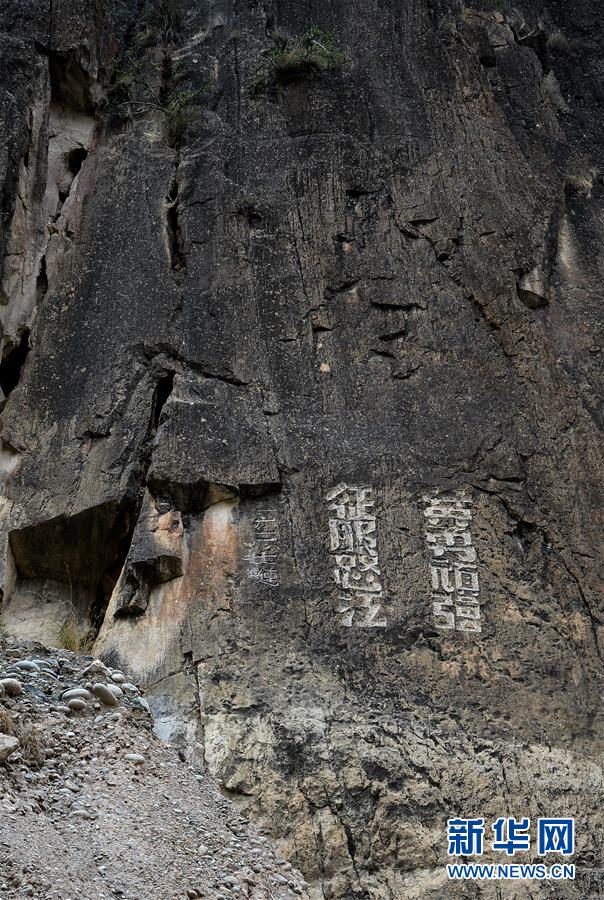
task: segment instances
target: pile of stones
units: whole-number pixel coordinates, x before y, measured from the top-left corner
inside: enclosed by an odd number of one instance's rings
[[[50,717],[101,715],[109,709],[147,720],[151,728],[150,710],[140,688],[129,681],[121,671],[112,669],[99,660],[66,651],[53,655],[40,645],[34,645],[33,649],[40,654],[32,656],[32,646],[23,644],[6,648],[0,655],[0,709],[4,711],[0,719],[0,763],[5,763],[8,758],[19,751],[20,743],[13,719],[35,721],[41,712]]]
[[[0,640],[0,896],[5,900],[90,900],[178,898],[289,900],[308,896],[304,879],[221,794],[218,784],[197,764],[191,765],[153,734],[153,719],[142,690],[122,672],[97,659],[66,651],[50,650],[31,642],[3,647]]]

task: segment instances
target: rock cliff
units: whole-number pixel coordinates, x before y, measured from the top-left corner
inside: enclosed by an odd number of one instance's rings
[[[311,897],[344,900],[479,896],[446,882],[446,819],[455,815],[575,815],[578,877],[555,896],[590,898],[602,895],[603,605],[600,591],[602,510],[601,357],[604,41],[594,0],[462,4],[456,0],[334,0],[330,3],[244,0],[6,0],[1,4],[0,193],[3,621],[8,633],[56,645],[68,625],[110,665],[125,667],[147,686],[159,733],[200,758],[246,814],[268,829],[310,884]],[[501,898],[496,885],[481,887],[480,897]]]

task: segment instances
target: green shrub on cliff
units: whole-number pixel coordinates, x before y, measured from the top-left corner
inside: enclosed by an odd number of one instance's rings
[[[182,21],[176,0],[158,0],[142,18],[142,28],[136,33],[135,41],[138,46],[156,45],[169,46],[177,43],[182,31]]]
[[[341,67],[346,61],[345,55],[335,44],[331,35],[316,27],[312,27],[303,35],[293,39],[277,34],[272,35],[273,46],[261,51],[261,62],[248,85],[249,96],[256,97],[279,80],[309,73],[333,70]]]
[[[133,62],[116,70],[110,94],[110,99],[116,112],[123,117],[141,114],[151,113],[159,116],[164,137],[169,146],[174,147],[178,145],[188,124],[197,119],[201,111],[201,107],[193,101],[210,88],[210,82],[204,82],[197,90],[178,84],[178,78],[176,84],[155,86],[143,75],[140,62]]]
[[[199,96],[206,87],[196,90],[184,89],[171,91],[163,98],[158,109],[162,117],[165,137],[168,144],[173,147],[179,143],[188,124],[196,120],[200,113],[200,107],[192,101]]]

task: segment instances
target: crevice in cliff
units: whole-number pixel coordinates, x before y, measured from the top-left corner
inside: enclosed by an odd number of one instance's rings
[[[105,569],[96,587],[94,599],[92,603],[89,615],[92,636],[96,639],[102,626],[111,596],[116,586],[126,562],[133,538],[136,521],[136,516],[134,510],[127,512],[127,519],[124,535],[119,539],[114,556]]]
[[[137,500],[132,518],[132,527],[121,549],[120,559],[116,561],[112,585],[103,607],[99,606],[99,628],[103,621],[111,594],[121,576],[122,580],[119,597],[116,602],[115,617],[138,615],[144,613],[147,607],[151,587],[182,573],[176,555],[160,554],[155,558],[152,548],[144,559],[136,559],[135,552],[136,536],[149,518],[149,506],[155,504],[155,499],[148,487],[148,474],[152,457],[153,442],[158,429],[162,423],[162,413],[173,391],[175,374],[174,370],[167,370],[159,375],[152,397],[149,424],[136,484]]]
[[[519,300],[529,309],[536,310],[548,305],[552,294],[551,281],[558,254],[559,236],[565,200],[561,200],[552,210],[544,228],[543,247],[539,261],[531,268],[516,269],[515,273],[516,277],[516,288]]]
[[[38,275],[36,281],[36,306],[38,305],[47,293],[49,284],[48,281],[48,277],[46,267],[46,259],[45,255],[41,258]]]
[[[18,342],[13,347],[3,354],[2,360],[0,363],[0,387],[5,398],[7,398],[16,387],[20,380],[22,371],[30,349],[29,340],[29,329],[24,328],[21,333]]]
[[[600,644],[598,638],[598,632],[603,623],[595,613],[582,587],[581,580],[571,566],[566,561],[563,554],[568,552],[565,547],[559,548],[553,535],[549,533],[543,525],[528,521],[517,511],[513,509],[508,499],[495,491],[491,492],[474,484],[474,487],[487,493],[492,493],[498,498],[510,520],[514,525],[513,536],[517,538],[524,555],[527,555],[532,543],[538,538],[542,544],[542,553],[552,554],[556,562],[564,571],[576,587],[578,598],[588,620],[596,654],[601,658]]]
[[[132,351],[147,360],[163,365],[167,368],[174,366],[174,371],[177,372],[190,370],[210,379],[214,379],[236,387],[244,387],[250,383],[239,379],[229,368],[222,371],[215,371],[205,362],[193,359],[182,354],[171,345],[158,342],[153,344],[140,343],[132,346]]]
[[[148,474],[151,463],[154,439],[162,422],[162,413],[173,391],[175,374],[175,370],[156,366],[156,380],[151,399],[149,418],[146,435],[142,445],[140,461],[133,479],[133,489],[138,495],[137,519],[140,512],[142,501],[142,493],[148,485]]]
[[[356,850],[356,846],[352,832],[350,826],[346,823],[342,823],[343,825],[346,836],[347,846],[348,852],[356,872],[355,862]]]
[[[178,174],[179,158],[177,153],[174,176],[164,202],[165,216],[165,228],[170,266],[173,272],[179,272],[185,268],[186,260],[182,239],[182,235],[179,214],[179,205],[180,201],[179,194]]]
[[[174,379],[175,375],[174,371],[170,371],[160,377],[155,390],[153,400],[152,426],[155,433],[161,421],[162,411],[172,392],[174,384]]]
[[[527,47],[533,50],[539,60],[544,74],[548,73],[551,67],[547,33],[538,25],[533,27],[529,26],[523,19],[521,22],[516,22],[512,19],[509,23],[515,42],[522,47]]]
[[[397,359],[396,354],[390,351],[381,349],[370,348],[370,352],[371,356],[382,358],[393,359]]]
[[[599,630],[602,626],[603,622],[594,612],[581,584],[581,580],[566,561],[562,555],[564,551],[553,546],[553,551],[558,562],[576,586],[577,592],[583,608],[588,618],[592,637],[594,643],[595,651],[598,657],[602,658],[598,636]]]

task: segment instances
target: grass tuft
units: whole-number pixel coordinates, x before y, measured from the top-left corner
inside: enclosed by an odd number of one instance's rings
[[[74,618],[69,618],[63,622],[59,629],[58,636],[59,646],[63,649],[75,652],[79,652],[82,644],[82,637]]]
[[[10,735],[14,734],[14,721],[10,712],[5,708],[0,706],[0,733]]]
[[[182,36],[182,18],[178,7],[177,0],[158,0],[143,18],[141,27],[135,36],[136,46],[143,47],[151,45],[174,46]]]
[[[567,177],[567,183],[573,187],[578,193],[587,198],[590,198],[595,184],[601,180],[603,174],[597,166],[585,165],[585,168],[580,168],[573,174]]]
[[[574,44],[561,30],[557,29],[548,35],[547,42],[548,47],[551,51],[566,54],[572,54],[574,51]]]
[[[316,27],[311,27],[304,35],[291,39],[283,35],[277,34],[272,35],[273,46],[262,51],[260,64],[247,86],[248,95],[255,98],[279,81],[302,75],[338,69],[346,62],[346,57],[336,45],[332,36]]]
[[[25,722],[18,730],[17,734],[20,744],[20,750],[24,759],[31,767],[40,768],[43,764],[45,760],[45,743],[43,735],[43,729],[41,725],[30,722]]]

